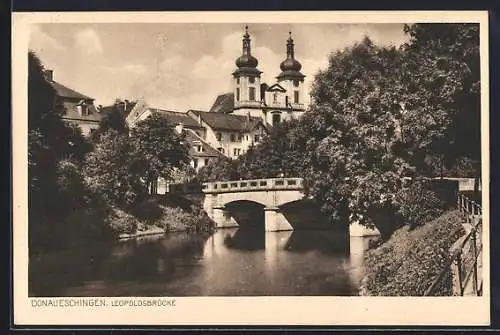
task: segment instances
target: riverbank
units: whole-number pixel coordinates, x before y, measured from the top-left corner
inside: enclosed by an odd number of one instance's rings
[[[129,239],[134,238],[147,236],[160,235],[164,235],[167,231],[164,229],[156,227],[151,227],[153,228],[149,228],[146,230],[138,231],[135,233],[129,234],[125,233],[119,234],[118,239],[121,240]]]
[[[360,295],[367,296],[422,296],[445,265],[451,246],[466,232],[461,224],[462,218],[457,210],[450,210],[431,221],[414,229],[405,226],[395,231],[389,240],[366,253],[365,260],[366,272],[361,284]],[[451,280],[447,280],[440,289],[439,295],[449,295],[451,291]]]

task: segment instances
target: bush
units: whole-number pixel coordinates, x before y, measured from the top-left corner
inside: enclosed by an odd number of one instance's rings
[[[367,252],[365,260],[365,276],[362,283],[360,295],[388,296],[422,296],[442,270],[449,256],[449,251],[454,242],[458,240],[465,232],[461,224],[461,217],[458,211],[449,211],[434,220],[412,230],[407,226],[398,229],[387,242],[383,243],[377,248]],[[451,294],[451,277],[449,272],[443,285],[439,288],[437,295],[447,296]]]
[[[437,193],[431,189],[430,183],[425,181],[416,181],[396,194],[395,201],[396,204],[399,208],[398,212],[402,217],[405,223],[409,225],[411,229],[429,222],[443,213],[446,207],[445,201],[441,200]]]
[[[160,219],[163,213],[159,205],[157,199],[151,198],[141,202],[133,208],[132,212],[136,218],[149,224]]]
[[[131,234],[136,233],[139,222],[135,217],[119,209],[114,209],[110,219],[110,225],[113,230],[118,234]]]
[[[191,206],[191,212],[185,211],[177,207],[169,207],[161,206],[162,212],[163,210],[162,218],[155,223],[157,225],[169,232],[177,231],[198,232],[211,232],[215,228],[213,221],[200,209],[196,206]]]

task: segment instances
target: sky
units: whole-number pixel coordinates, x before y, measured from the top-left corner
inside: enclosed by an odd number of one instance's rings
[[[29,48],[37,53],[45,68],[54,70],[54,80],[77,91],[94,98],[96,105],[108,105],[118,98],[133,100],[143,98],[151,107],[180,111],[191,109],[208,110],[213,103],[217,95],[232,91],[232,72],[236,69],[235,60],[242,52],[242,39],[245,24],[221,23],[72,23],[45,23],[32,25]],[[329,54],[358,42],[366,35],[380,46],[399,46],[408,39],[403,32],[403,24],[260,24],[248,24],[251,37],[252,55],[259,60],[258,68],[263,71],[262,81],[272,85],[280,71],[279,65],[286,57],[286,41],[290,30],[295,43],[295,57],[302,65],[302,73],[306,75],[305,86],[307,93],[318,70],[327,67]]]

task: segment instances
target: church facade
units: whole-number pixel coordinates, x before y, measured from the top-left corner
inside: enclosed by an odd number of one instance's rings
[[[251,40],[248,31],[248,27],[246,27],[242,45],[242,55],[237,58],[236,62],[237,69],[232,73],[233,79],[233,93],[234,101],[232,113],[236,115],[248,115],[261,118],[266,125],[270,126],[274,126],[282,121],[298,117],[306,111],[304,91],[304,81],[305,75],[301,73],[302,64],[295,59],[294,42],[290,32],[286,45],[286,58],[280,65],[281,72],[276,77],[276,82],[269,85],[265,83],[261,83],[261,76],[262,72],[258,69],[258,59],[251,54]]]
[[[261,77],[263,72],[258,69],[258,59],[251,53],[251,37],[246,26],[242,41],[242,53],[235,61],[236,69],[231,73],[232,79],[232,91],[217,96],[209,111],[191,110],[184,112],[165,112],[147,105],[144,101],[138,102],[127,118],[128,125],[132,128],[139,121],[147,117],[155,111],[172,121],[173,126],[180,126],[193,132],[202,141],[218,152],[223,158],[234,159],[247,152],[249,148],[258,144],[271,129],[283,121],[299,117],[306,112],[306,96],[304,90],[304,81],[305,75],[301,72],[302,66],[295,57],[294,42],[290,33],[285,45],[286,53],[283,60],[277,69],[276,81],[270,84],[262,82]],[[192,157],[192,166],[197,170],[212,160],[218,159],[215,154],[200,161],[199,157]]]

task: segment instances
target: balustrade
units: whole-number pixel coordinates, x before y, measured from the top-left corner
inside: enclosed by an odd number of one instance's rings
[[[262,103],[261,101],[255,101],[245,100],[242,100],[235,102],[235,107],[249,106],[252,107],[261,107]]]
[[[272,178],[270,179],[246,180],[222,182],[211,182],[203,184],[202,189],[204,193],[232,192],[262,190],[293,189],[302,189],[303,178]]]

